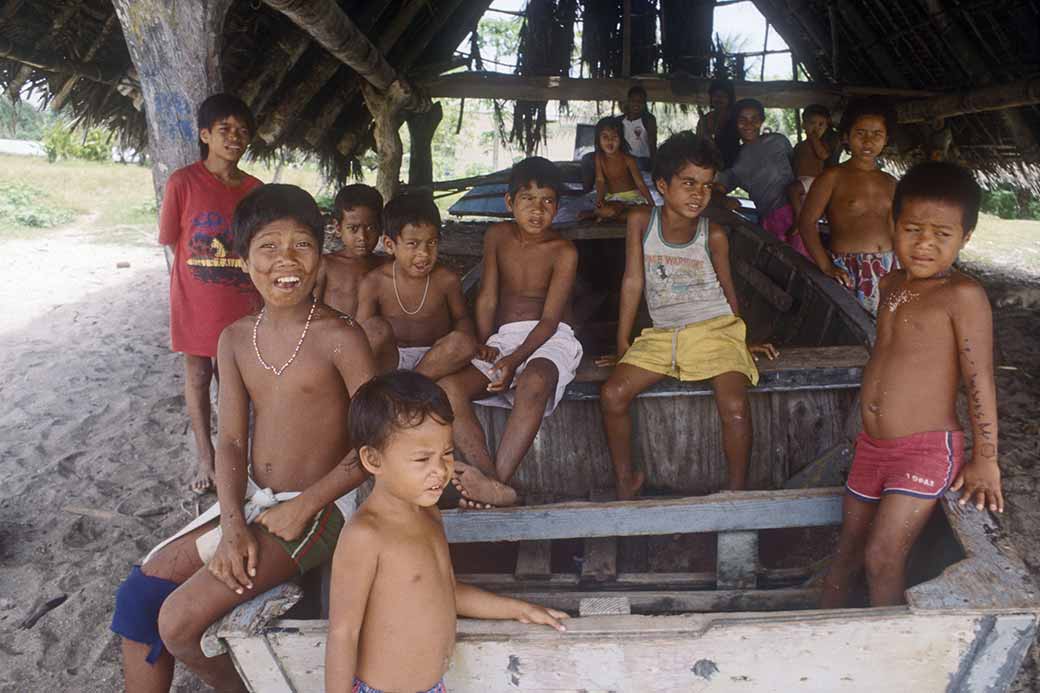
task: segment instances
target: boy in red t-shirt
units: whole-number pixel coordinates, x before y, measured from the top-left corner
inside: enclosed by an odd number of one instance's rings
[[[210,385],[214,375],[218,338],[224,327],[259,308],[259,297],[237,254],[232,249],[231,222],[236,203],[262,182],[238,169],[238,163],[255,130],[254,118],[247,105],[237,97],[227,94],[214,94],[200,105],[197,119],[202,160],[173,172],[168,180],[160,217],[159,243],[170,248],[173,256],[170,287],[170,320],[172,349],[185,355],[185,398],[195,437],[197,452],[197,468],[190,488],[199,495],[213,488],[214,450],[211,434]]]

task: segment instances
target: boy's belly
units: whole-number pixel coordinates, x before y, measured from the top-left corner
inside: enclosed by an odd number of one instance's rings
[[[872,438],[889,439],[927,431],[961,430],[956,411],[958,376],[945,365],[919,359],[889,360],[869,364],[864,374],[861,396],[861,412],[864,430]]]
[[[390,324],[399,347],[429,347],[452,330],[452,320],[445,309],[444,314],[420,318],[416,318],[397,316],[385,316]]]
[[[842,213],[830,213],[828,217],[831,231],[830,250],[835,253],[864,253],[887,252],[892,250],[892,228],[887,213],[881,215],[874,211],[856,214],[847,210]]]

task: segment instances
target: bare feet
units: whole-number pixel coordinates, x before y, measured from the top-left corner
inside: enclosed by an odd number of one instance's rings
[[[207,465],[204,461],[200,460],[197,465],[194,477],[188,488],[196,495],[203,495],[214,489],[214,469],[212,461]]]
[[[622,480],[620,479],[616,481],[616,485],[617,495],[619,500],[630,500],[638,496],[641,492],[642,487],[645,481],[645,472],[641,471],[637,471],[632,473],[627,479]]]
[[[475,467],[462,462],[456,461],[453,483],[463,496],[460,507],[467,508],[479,508],[487,505],[500,507],[516,505],[517,495],[515,490],[509,486],[487,476]]]

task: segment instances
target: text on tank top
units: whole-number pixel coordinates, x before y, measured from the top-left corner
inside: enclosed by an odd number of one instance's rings
[[[661,207],[654,207],[643,241],[644,277],[644,288],[646,300],[653,326],[657,328],[676,328],[726,315],[733,314],[719,283],[712,262],[708,245],[709,221],[704,217],[700,218],[693,238],[686,244],[677,246],[664,241],[661,225]]]

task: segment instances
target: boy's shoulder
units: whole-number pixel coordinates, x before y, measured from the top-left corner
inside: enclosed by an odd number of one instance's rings
[[[252,341],[252,332],[257,321],[257,312],[253,312],[237,319],[228,325],[222,330],[219,338],[220,342],[228,342],[232,347],[239,342],[247,340]]]
[[[510,236],[513,232],[516,222],[512,220],[505,220],[490,225],[485,232],[485,239],[499,240],[506,236]]]
[[[461,286],[461,280],[459,276],[456,272],[445,266],[437,262],[431,272],[431,283],[437,287],[443,289],[449,289],[455,286]]]
[[[360,339],[365,339],[363,330],[353,317],[345,314],[323,303],[319,303],[315,310],[311,325],[311,329],[319,339],[335,339],[338,343],[344,340],[348,341],[347,346],[352,346],[349,342]]]

